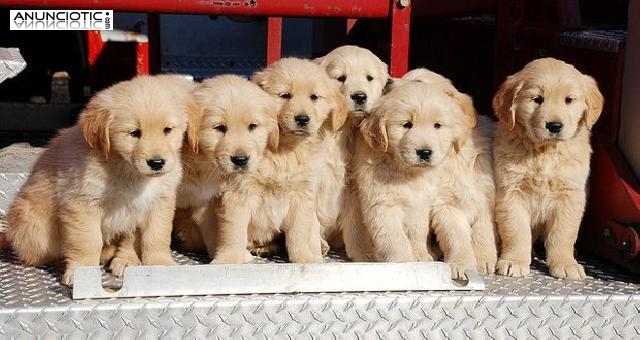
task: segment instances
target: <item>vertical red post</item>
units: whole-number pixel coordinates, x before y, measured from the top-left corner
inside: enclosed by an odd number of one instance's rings
[[[406,73],[408,69],[410,27],[411,17],[411,0],[391,0],[391,6],[392,10],[391,15],[391,32],[390,73],[392,77],[400,77]]]
[[[282,26],[282,17],[269,17],[267,25],[267,52],[266,61],[268,65],[280,59],[281,57]]]
[[[88,63],[91,70],[94,67],[105,45],[102,39],[100,30],[87,30],[87,47]]]
[[[146,74],[144,75],[149,74],[149,45],[148,41],[136,41],[136,75]]]

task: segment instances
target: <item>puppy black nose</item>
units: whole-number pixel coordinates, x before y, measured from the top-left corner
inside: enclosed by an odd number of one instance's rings
[[[237,166],[241,167],[245,166],[248,162],[249,158],[249,156],[245,155],[234,155],[230,157],[232,163]]]
[[[157,171],[161,170],[164,167],[165,163],[165,159],[159,158],[153,158],[155,159],[151,159],[147,160],[147,164],[152,170]]]
[[[428,149],[418,149],[417,148],[416,153],[421,160],[429,160],[432,154],[432,150]]]
[[[546,129],[547,129],[552,133],[557,133],[561,131],[563,127],[563,124],[560,122],[547,122],[546,125]]]
[[[367,95],[363,92],[359,91],[354,93],[350,96],[352,100],[358,104],[364,104],[367,100]]]
[[[302,127],[302,126],[306,126],[310,120],[310,117],[307,115],[305,114],[295,115],[294,119],[297,124]]]

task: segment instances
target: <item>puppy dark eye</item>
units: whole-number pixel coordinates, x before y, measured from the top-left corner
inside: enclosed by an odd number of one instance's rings
[[[215,125],[213,128],[218,131],[222,133],[226,133],[227,129],[226,125],[222,124],[217,124],[219,125]]]
[[[288,92],[284,92],[284,93],[279,94],[279,97],[285,99],[291,99],[292,95]]]
[[[435,129],[439,129],[441,126],[441,124],[439,123],[435,123],[434,126]]]
[[[336,79],[340,82],[345,82],[346,80],[346,76],[344,75],[342,75],[337,78]]]
[[[135,129],[137,130],[134,130],[130,132],[129,131],[129,135],[135,138],[140,138],[141,136],[141,130],[139,129]]]
[[[565,103],[568,104],[570,104],[574,102],[575,100],[574,98],[570,97],[566,97],[565,99]]]
[[[172,131],[172,128],[168,127],[165,127],[163,130],[164,134],[167,135]]]
[[[535,102],[535,103],[539,105],[543,103],[544,102],[544,98],[541,96],[539,95],[531,99]]]
[[[319,98],[318,95],[314,94],[313,93],[310,97],[311,100],[314,101],[315,101]]]
[[[373,80],[375,78],[371,77],[373,76],[367,75],[367,79],[369,82]]]
[[[258,125],[254,123],[250,123],[248,127],[249,131],[252,131],[256,129]]]
[[[411,129],[413,127],[413,123],[409,121],[405,122],[402,126],[407,129]]]

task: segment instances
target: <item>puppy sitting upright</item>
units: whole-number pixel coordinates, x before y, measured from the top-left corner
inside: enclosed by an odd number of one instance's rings
[[[340,221],[346,218],[360,219],[358,213],[354,211],[344,211],[351,209],[357,205],[356,198],[350,195],[348,191],[349,182],[347,173],[351,156],[353,152],[353,140],[360,122],[366,116],[382,94],[383,89],[389,78],[386,64],[369,50],[356,46],[345,45],[334,49],[326,55],[315,60],[339,86],[342,93],[345,97],[348,111],[347,119],[343,128],[336,131],[327,130],[324,134],[324,148],[328,150],[324,165],[324,179],[320,185],[317,198],[317,212],[318,218],[323,227],[323,235],[331,247],[341,247],[344,243],[351,244],[359,242],[360,234],[344,233],[339,226],[358,222],[350,220]],[[350,239],[343,243],[343,238]]]
[[[227,182],[239,181],[243,175],[256,172],[267,147],[274,153],[277,149],[279,131],[277,121],[278,101],[249,80],[235,75],[222,75],[202,81],[193,94],[195,103],[198,109],[196,135],[192,137],[197,141],[197,152],[188,146],[183,147],[184,173],[182,182],[178,189],[177,208],[175,222],[176,233],[183,247],[192,250],[199,250],[206,247],[211,258],[215,257],[216,243],[216,219],[209,203],[224,190]]]
[[[364,228],[371,241],[372,249],[363,242],[355,245],[346,245],[348,249],[357,249],[348,255],[356,260],[372,258],[379,261],[401,262],[433,260],[427,249],[427,239],[431,210],[436,198],[438,175],[437,165],[447,158],[454,146],[466,138],[474,123],[454,100],[440,88],[412,81],[399,87],[383,97],[370,115],[361,124],[362,135],[357,138],[353,160],[354,186],[363,218],[361,226],[353,225],[344,228]],[[456,262],[460,256],[455,256],[451,261]]]
[[[268,150],[260,162],[257,173],[249,173],[235,181],[231,181],[219,201],[219,235],[217,249],[213,263],[244,263],[250,258],[246,248],[248,244],[268,244],[277,234],[284,233],[286,249],[291,262],[322,262],[320,226],[315,212],[316,194],[321,176],[318,170],[327,151],[322,148],[322,138],[320,130],[325,128],[337,130],[344,124],[346,112],[339,110],[338,102],[342,96],[331,80],[319,66],[307,60],[294,58],[284,58],[254,75],[253,80],[268,93],[280,101],[278,124],[280,128],[278,152]]]
[[[496,203],[496,220],[502,243],[502,252],[496,268],[499,275],[524,276],[530,272],[532,242],[540,238],[544,241],[550,274],[559,278],[582,280],[586,277],[583,267],[575,260],[573,252],[586,201],[586,182],[588,178],[591,152],[590,141],[590,130],[600,115],[603,103],[603,98],[593,78],[582,74],[571,65],[551,57],[532,61],[517,73],[507,78],[493,98],[493,107],[500,121],[493,149],[497,190]]]
[[[24,263],[35,266],[63,261],[64,267],[63,283],[70,285],[73,280],[73,269],[78,266],[98,266],[103,246],[124,240],[131,243],[135,231],[139,232],[141,262],[146,265],[174,265],[169,246],[176,190],[182,175],[180,151],[187,126],[192,82],[177,76],[144,76],[117,84],[99,93],[89,102],[79,118],[78,124],[61,132],[51,143],[36,163],[28,180],[24,185],[9,210],[7,236],[13,250]],[[131,244],[118,251],[111,262],[111,270],[121,273],[124,266],[140,264]]]

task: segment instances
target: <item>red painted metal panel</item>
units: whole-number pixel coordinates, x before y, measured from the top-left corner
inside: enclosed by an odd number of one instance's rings
[[[281,51],[282,29],[282,17],[269,17],[267,25],[267,54],[266,59],[267,65],[271,64],[281,58]]]
[[[39,7],[73,9],[111,9],[119,11],[180,13],[230,15],[290,16],[307,17],[343,17],[347,18],[376,17],[380,18],[388,17],[390,9],[390,1],[386,0],[254,0],[94,0],[90,1],[82,0],[3,0],[1,4],[6,5],[28,7]]]
[[[409,38],[410,32],[411,8],[410,4],[406,7],[401,7],[395,3],[393,6],[391,20],[391,45],[390,68],[390,73],[392,77],[400,77],[406,73],[408,69]]]

